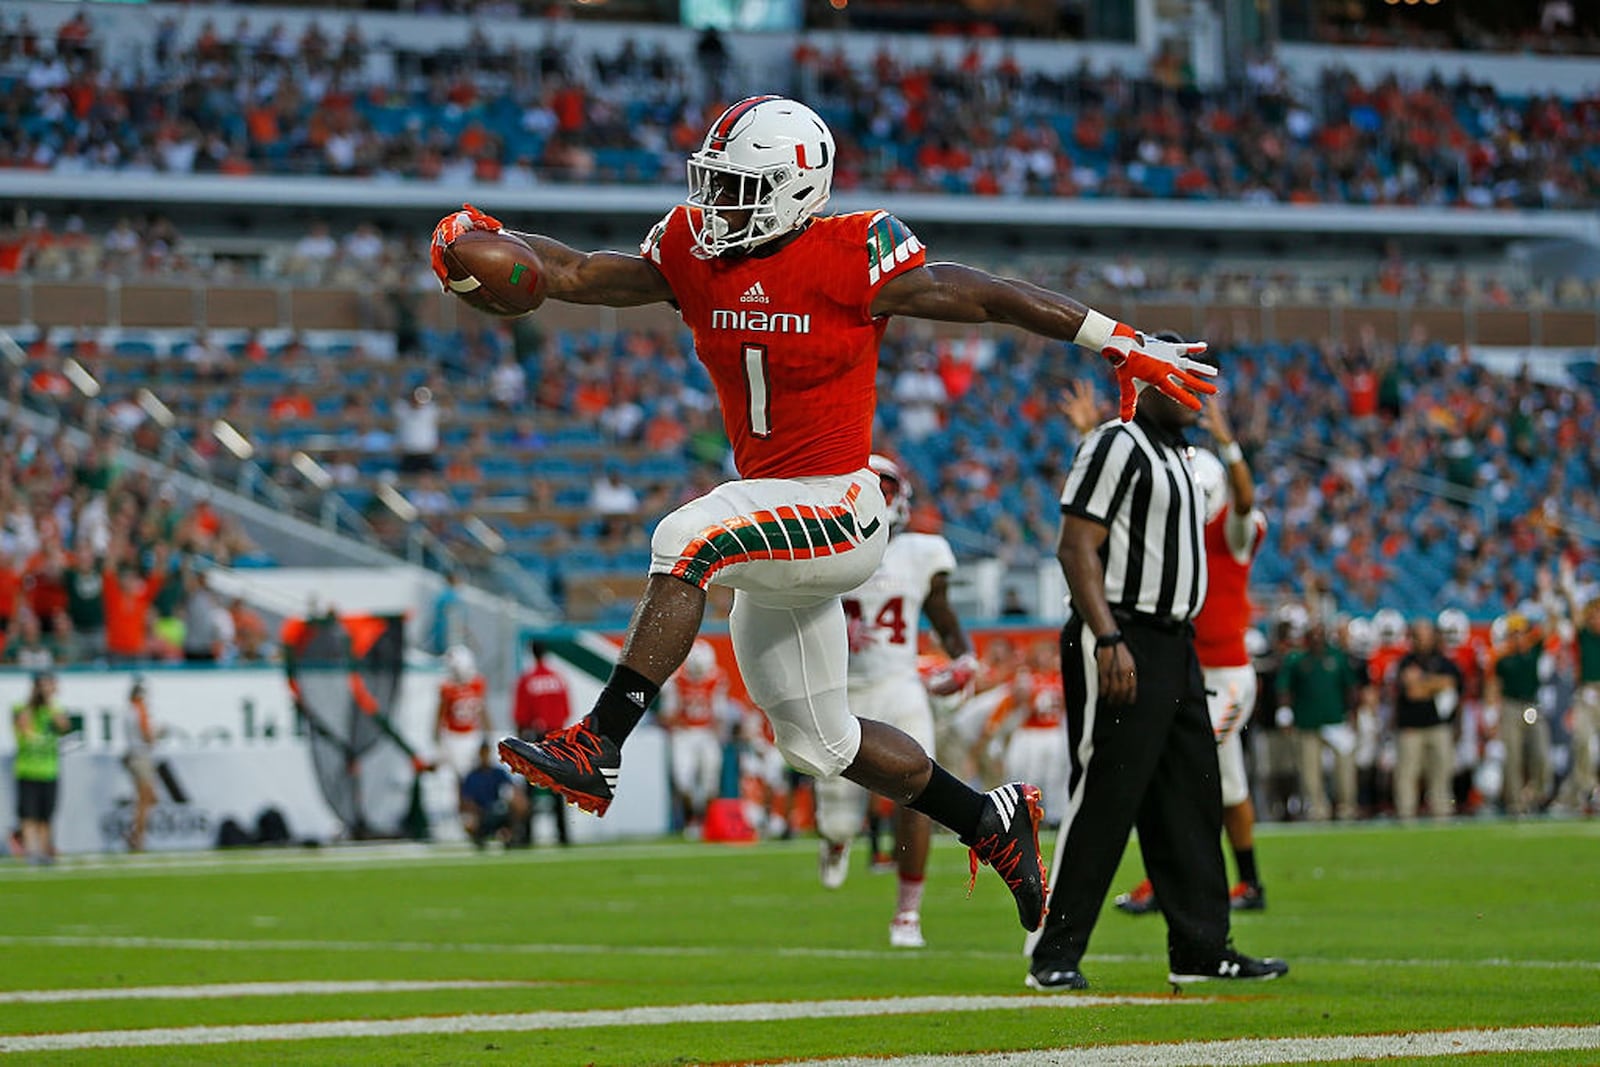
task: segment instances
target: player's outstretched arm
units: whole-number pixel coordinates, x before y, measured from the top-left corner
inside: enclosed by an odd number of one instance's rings
[[[434,271],[444,285],[447,275],[441,252],[469,229],[512,233],[532,246],[543,268],[547,297],[575,303],[626,307],[673,300],[673,294],[664,276],[653,264],[638,255],[614,252],[582,253],[546,236],[506,229],[499,220],[469,204],[443,217],[435,227],[430,247]]]
[[[666,278],[656,266],[639,255],[611,251],[581,252],[543,235],[510,231],[525,240],[535,251],[544,267],[548,297],[575,303],[625,307],[671,301],[674,297]]]
[[[1200,408],[1199,395],[1216,393],[1216,386],[1206,379],[1217,371],[1190,358],[1206,351],[1205,343],[1170,343],[1147,336],[1066,296],[1024,281],[1002,278],[956,263],[934,263],[901,273],[883,285],[872,303],[872,315],[897,315],[952,322],[994,322],[1011,324],[1044,336],[1070,342],[1099,351],[1116,369],[1121,396],[1120,413],[1124,421],[1134,417],[1138,389],[1150,384],[1187,407]]]

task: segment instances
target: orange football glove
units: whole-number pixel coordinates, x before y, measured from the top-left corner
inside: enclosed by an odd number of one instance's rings
[[[450,213],[440,220],[434,229],[430,249],[430,259],[433,270],[443,289],[447,288],[448,272],[443,261],[443,252],[458,237],[466,231],[475,229],[499,231],[504,227],[498,220],[466,202],[461,210]]]
[[[1175,343],[1147,337],[1126,324],[1118,323],[1101,353],[1115,369],[1120,393],[1120,417],[1125,423],[1135,416],[1138,394],[1147,386],[1153,386],[1169,397],[1189,408],[1199,410],[1201,406],[1199,396],[1217,393],[1217,384],[1206,379],[1217,375],[1217,367],[1187,358],[1205,352],[1208,346],[1204,342]]]

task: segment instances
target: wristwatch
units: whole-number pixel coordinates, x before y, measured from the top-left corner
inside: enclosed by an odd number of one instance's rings
[[[1097,636],[1095,644],[1096,650],[1100,650],[1113,647],[1124,642],[1124,634],[1119,630],[1115,630],[1109,633]]]

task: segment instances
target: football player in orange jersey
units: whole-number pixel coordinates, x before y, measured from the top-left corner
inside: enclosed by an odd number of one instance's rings
[[[668,732],[672,782],[686,837],[699,838],[707,805],[716,795],[721,783],[724,740],[729,724],[731,708],[727,692],[727,680],[718,664],[714,647],[701,639],[693,645],[685,661],[663,689],[659,720]]]
[[[1039,783],[1048,804],[1058,804],[1057,812],[1066,808],[1068,771],[1071,764],[1066,726],[1063,682],[1058,641],[1046,639],[1035,642],[1027,651],[1025,668],[1014,678],[1015,703],[1020,712],[1006,744],[1003,761],[1006,774]],[[1050,824],[1059,824],[1059,814]]]
[[[477,765],[477,750],[487,739],[490,726],[487,713],[485,679],[477,670],[474,655],[465,645],[455,645],[446,651],[444,658],[447,675],[439,690],[440,699],[434,733],[435,745],[461,780]]]
[[[848,640],[840,596],[875,572],[888,538],[885,503],[877,475],[869,469],[879,341],[891,315],[957,322],[1002,322],[1099,351],[1117,370],[1124,419],[1133,417],[1140,382],[1195,408],[1212,372],[1189,359],[1205,346],[1159,342],[1055,292],[952,263],[928,263],[921,241],[888,212],[819,215],[830,194],[836,150],[832,134],[810,107],[781,97],[760,95],[734,104],[717,119],[688,163],[689,196],[650,231],[637,254],[580,252],[542,235],[522,234],[542,265],[550,299],[621,307],[666,302],[675,304],[715,385],[740,476],[667,515],[653,533],[651,571],[612,676],[587,719],[540,741],[503,740],[501,757],[515,770],[599,815],[610,805],[620,770],[621,745],[694,643],[712,581],[736,590],[730,625],[735,654],[752,698],[772,722],[777,743],[791,765],[822,778],[841,775],[946,824],[1009,884],[1025,929],[1043,921],[1045,878],[1037,847],[1038,789],[1016,782],[980,795],[936,764],[916,741],[889,726],[851,716],[844,691]],[[434,232],[434,270],[448,289],[442,253],[466,229],[501,230],[499,221],[469,206],[442,219]]]

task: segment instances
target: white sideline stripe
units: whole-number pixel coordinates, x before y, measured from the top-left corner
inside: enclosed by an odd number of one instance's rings
[[[1076,996],[1016,996],[929,996],[878,999],[777,1002],[497,1014],[475,1014],[371,1020],[340,1020],[304,1023],[156,1028],[8,1036],[0,1036],[0,1053],[182,1046],[340,1038],[381,1038],[436,1034],[495,1033],[707,1023],[727,1023],[1036,1009],[1054,1010],[1131,1005],[1158,1007],[1210,1004],[1209,999],[1196,997]]]
[[[1485,1030],[1430,1031],[1383,1035],[1264,1039],[1239,1039],[1169,1043],[1142,1043],[997,1053],[786,1061],[786,1067],[1049,1067],[1069,1064],[1075,1067],[1186,1067],[1193,1065],[1224,1065],[1228,1067],[1305,1062],[1328,1062],[1416,1057],[1454,1057],[1468,1054],[1586,1050],[1600,1048],[1600,1026],[1578,1027],[1528,1027]]]
[[[560,943],[508,943],[294,939],[200,938],[74,934],[70,935],[0,935],[0,946],[32,946],[103,949],[148,949],[201,951],[316,951],[338,953],[384,952],[537,955],[625,955],[655,957],[707,957],[763,955],[828,959],[908,959],[904,950],[768,946],[644,945]],[[1576,960],[1520,959],[1504,957],[1476,958],[1373,958],[1304,956],[1296,954],[1289,960],[1293,966],[1328,966],[1432,968],[1471,967],[1565,971],[1600,971],[1600,960]],[[1015,951],[926,949],[918,953],[920,958],[1022,959]],[[1089,954],[1088,963],[1156,963],[1165,968],[1166,954]]]
[[[439,980],[353,980],[349,981],[293,981],[35,990],[0,991],[0,1004],[29,1004],[126,1000],[176,1000],[309,995],[327,995],[548,987],[559,983],[529,981]]]

